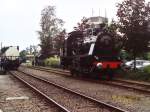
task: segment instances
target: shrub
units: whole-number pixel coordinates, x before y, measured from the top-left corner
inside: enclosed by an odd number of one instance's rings
[[[125,71],[122,70],[118,71],[118,74],[121,75],[117,77],[119,77],[127,79],[135,80],[142,81],[146,81],[150,82],[150,70],[149,68],[149,73],[144,70],[137,70],[133,71],[135,70]],[[147,71],[147,68],[146,69]]]
[[[45,66],[56,67],[60,67],[60,58],[55,57],[51,57],[46,59],[45,58],[44,64],[45,62]]]
[[[150,74],[150,66],[148,66],[143,69],[143,70],[145,73]]]
[[[30,66],[28,67],[32,66],[32,63],[26,63],[26,66]]]

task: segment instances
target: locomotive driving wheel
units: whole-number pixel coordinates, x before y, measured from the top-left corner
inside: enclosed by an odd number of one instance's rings
[[[106,71],[106,79],[108,80],[112,80],[114,77],[114,71],[109,69]]]

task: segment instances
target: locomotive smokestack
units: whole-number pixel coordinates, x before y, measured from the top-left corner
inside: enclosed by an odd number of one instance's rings
[[[1,43],[1,50],[2,48],[2,41]]]

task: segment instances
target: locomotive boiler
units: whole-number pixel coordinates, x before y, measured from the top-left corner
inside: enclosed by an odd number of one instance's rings
[[[64,42],[64,46],[61,55],[61,64],[63,68],[66,68],[70,70],[72,74],[80,74],[98,76],[106,76],[111,79],[112,79],[115,72],[119,67],[120,69],[121,61],[119,58],[119,50],[116,49],[115,44],[115,39],[113,35],[108,30],[100,28],[89,28],[91,29],[87,29],[84,31],[74,31],[69,33],[65,41]]]

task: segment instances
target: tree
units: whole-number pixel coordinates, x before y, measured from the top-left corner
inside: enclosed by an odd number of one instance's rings
[[[87,24],[88,20],[88,18],[84,17],[80,20],[82,21],[77,23],[77,27],[74,27],[74,30],[80,31],[84,31],[86,29],[90,27],[90,26],[91,25]]]
[[[150,39],[148,35],[149,35],[148,29],[147,25],[148,26],[150,18],[150,11],[149,4],[148,6],[145,2],[145,0],[124,0],[123,2],[118,4],[118,8],[117,15],[119,19],[119,24],[120,32],[124,34],[124,38],[125,42],[124,44],[125,50],[132,54],[135,61],[134,62],[134,67],[135,69],[136,58],[139,54],[140,55],[148,50],[148,43]]]
[[[66,34],[66,30],[65,29],[62,31],[57,35],[56,36],[54,39],[55,46],[54,44],[54,46],[56,54],[60,56],[60,51],[63,47],[63,46],[65,39]]]
[[[40,40],[40,44],[39,44],[41,48],[41,53],[43,56],[43,58],[48,58],[48,57],[53,55],[53,53],[52,53],[54,44],[53,41],[54,37],[62,30],[63,23],[64,23],[62,19],[57,18],[55,14],[55,7],[53,6],[49,6],[45,8],[44,8],[41,13],[41,31],[38,31],[39,36]]]
[[[20,52],[20,56],[23,62],[24,61],[26,60],[26,55],[29,53],[25,50],[23,50]]]
[[[1,53],[5,53],[5,51],[10,47],[4,47],[1,49]]]
[[[103,24],[104,28],[103,29],[111,34],[113,39],[115,43],[114,48],[118,53],[120,52],[123,46],[123,39],[121,35],[119,34],[118,29],[118,23],[116,22],[112,19],[111,23],[109,24],[104,24],[106,23]]]
[[[20,53],[20,57],[24,58],[25,56],[26,58],[27,52],[26,50],[22,50]]]

